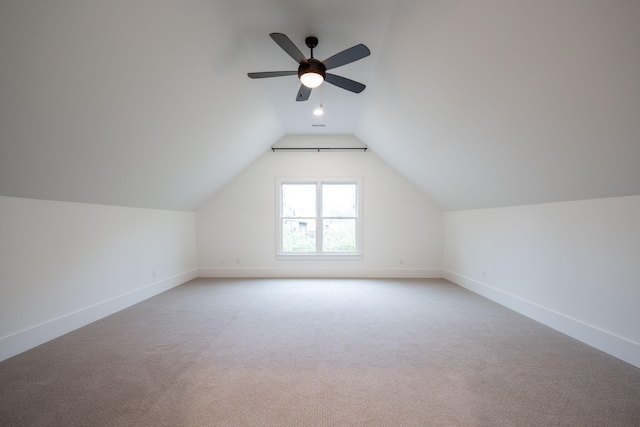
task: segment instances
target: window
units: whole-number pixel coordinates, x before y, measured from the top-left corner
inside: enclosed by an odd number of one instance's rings
[[[348,257],[361,256],[362,229],[361,224],[361,198],[362,181],[359,177],[342,180],[290,180],[278,179],[278,224],[277,255],[284,257]]]

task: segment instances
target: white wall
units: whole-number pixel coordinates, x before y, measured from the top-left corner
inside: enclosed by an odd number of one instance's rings
[[[420,191],[382,161],[374,152],[267,152],[197,211],[198,263],[200,276],[245,277],[442,277],[443,212]],[[276,177],[320,177],[363,176],[363,260],[275,260],[276,244]],[[358,146],[362,143],[353,137],[298,137],[285,137],[279,144],[287,146]]]
[[[196,277],[195,213],[132,208],[5,197],[0,197],[0,361],[5,359]]]
[[[624,197],[445,213],[445,277],[459,284],[630,363],[640,368],[640,196]]]

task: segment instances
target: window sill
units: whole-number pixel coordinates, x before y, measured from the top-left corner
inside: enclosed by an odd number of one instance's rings
[[[305,253],[303,254],[276,254],[276,260],[338,260],[363,260],[363,254],[313,254]]]

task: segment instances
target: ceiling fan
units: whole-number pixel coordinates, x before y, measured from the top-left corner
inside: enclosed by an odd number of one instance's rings
[[[305,40],[307,47],[311,49],[311,56],[308,60],[287,36],[281,33],[271,33],[270,37],[288,54],[299,63],[298,71],[280,71],[248,73],[249,77],[253,79],[287,76],[297,74],[302,84],[295,101],[308,101],[312,89],[319,86],[325,81],[346,90],[356,93],[362,92],[366,85],[325,71],[348,64],[370,55],[370,50],[363,44],[359,44],[336,54],[322,61],[313,58],[313,50],[318,44],[318,38],[309,36]]]

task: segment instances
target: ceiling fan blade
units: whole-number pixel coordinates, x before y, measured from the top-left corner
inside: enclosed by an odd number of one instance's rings
[[[312,89],[302,84],[296,98],[296,101],[307,101],[311,93]]]
[[[296,46],[285,34],[279,33],[271,33],[270,36],[281,48],[295,60],[300,64],[308,62],[306,58],[302,53]]]
[[[370,55],[370,50],[363,44],[359,44],[336,54],[329,58],[323,61],[323,63],[327,70],[339,67],[345,65],[363,58]]]
[[[328,73],[327,73],[325,77],[325,81],[341,88],[355,93],[359,93],[363,91],[366,87],[364,84],[351,80],[347,78]]]
[[[296,71],[274,71],[270,72],[258,72],[248,73],[248,77],[252,78],[253,79],[265,78],[276,77],[293,75],[297,75],[299,73]]]

